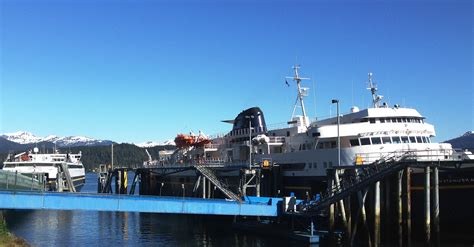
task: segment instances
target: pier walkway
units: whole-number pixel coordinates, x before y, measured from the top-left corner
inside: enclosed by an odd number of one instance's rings
[[[44,210],[83,210],[106,211],[133,212],[141,212],[175,214],[225,215],[240,216],[261,216],[276,217],[278,214],[278,204],[282,199],[280,198],[246,197],[243,202],[232,201],[224,199],[203,199],[197,198],[175,197],[137,196],[126,195],[71,193],[39,192],[15,191],[0,191],[0,209],[21,209]]]
[[[23,190],[40,191],[44,190],[44,182],[42,176],[37,176],[36,179],[34,174],[30,174],[30,176],[25,175],[15,172],[6,171],[0,169],[0,189],[9,190]]]

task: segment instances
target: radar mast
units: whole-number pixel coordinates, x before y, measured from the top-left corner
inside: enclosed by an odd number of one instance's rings
[[[294,107],[292,115],[292,119],[293,119],[295,115],[296,109],[298,106],[298,101],[301,108],[304,123],[307,128],[309,125],[308,119],[305,108],[303,98],[305,96],[307,96],[309,88],[303,87],[301,87],[301,81],[304,80],[308,80],[311,78],[303,78],[299,76],[298,69],[301,67],[298,65],[296,65],[292,67],[294,71],[294,76],[292,77],[286,77],[287,79],[291,79],[294,81],[296,81],[298,94],[297,95],[296,101]]]
[[[375,108],[379,108],[380,106],[380,101],[381,101],[383,97],[382,95],[378,95],[377,92],[378,88],[377,87],[373,82],[372,78],[374,73],[370,72],[368,74],[368,82],[369,86],[367,89],[371,91],[373,102],[372,101],[374,109]]]

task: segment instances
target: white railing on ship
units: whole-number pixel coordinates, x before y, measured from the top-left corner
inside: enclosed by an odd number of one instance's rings
[[[285,137],[274,137],[273,136],[269,137],[270,141],[269,139],[269,143],[285,143]]]
[[[216,144],[207,144],[203,147],[206,149],[217,149],[222,145]]]
[[[357,153],[354,162],[356,164],[357,158],[362,159],[362,164],[370,164],[378,160],[385,159],[392,157],[399,156],[409,153],[410,157],[419,161],[460,161],[462,156],[455,154],[453,149],[438,149],[420,150],[406,149],[404,150],[399,150],[392,152],[384,152],[362,153]]]

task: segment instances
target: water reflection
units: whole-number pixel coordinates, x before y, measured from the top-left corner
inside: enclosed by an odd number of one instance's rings
[[[281,239],[263,238],[259,236],[240,233],[235,233],[231,227],[232,217],[227,217],[184,215],[169,215],[146,213],[109,212],[87,211],[43,211],[21,210],[11,210],[6,212],[6,219],[10,229],[17,235],[22,237],[35,246],[94,246],[101,245],[106,246],[110,245],[131,246],[159,246],[163,245],[170,246],[275,246],[290,244]],[[86,186],[82,190],[88,192],[96,192],[96,178],[94,174],[88,174]]]

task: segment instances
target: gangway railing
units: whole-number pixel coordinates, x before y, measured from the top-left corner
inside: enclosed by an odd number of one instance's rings
[[[402,155],[410,151],[413,157],[416,157],[417,161],[423,162],[430,161],[461,161],[462,157],[462,154],[456,150],[451,148],[441,149],[420,149],[416,150],[412,149],[402,149],[390,152],[383,152],[361,153],[357,153],[355,162],[359,165],[369,165],[381,159],[385,159],[394,155]],[[359,159],[359,163],[357,163],[357,159]]]
[[[71,192],[76,192],[69,170],[67,166],[67,163],[61,163],[61,165],[59,166],[62,172],[63,173],[66,180],[67,185],[67,189]]]
[[[218,178],[212,169],[208,167],[199,165],[195,165],[196,170],[202,175],[208,179],[213,184],[223,193],[230,199],[234,200],[235,201],[242,202],[242,200],[239,196],[229,189],[228,185],[224,183],[220,180]]]
[[[416,160],[416,156],[411,152],[406,152],[404,153],[394,153],[391,155],[378,160],[370,165],[361,167],[359,171],[349,177],[345,177],[340,183],[339,186],[328,186],[327,192],[322,193],[320,200],[302,204],[300,212],[304,213],[306,215],[311,216],[312,214],[316,214],[320,211],[354,193],[361,190],[370,185],[407,167],[414,160]]]
[[[45,190],[45,179],[44,174],[40,173],[32,174],[24,175],[26,174],[21,174],[17,172],[13,172],[2,170],[0,170],[0,190],[20,190],[25,191],[29,190],[34,191],[41,191]]]

